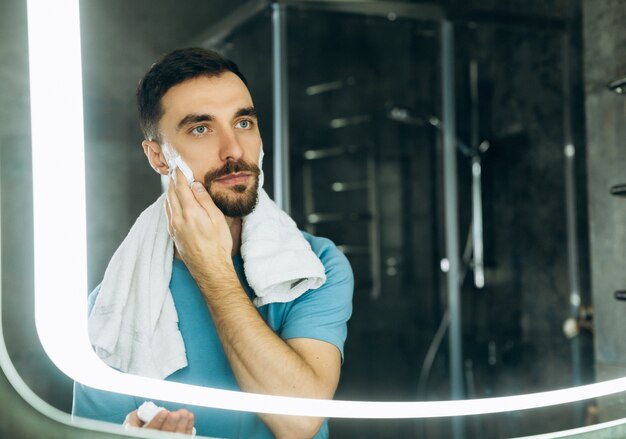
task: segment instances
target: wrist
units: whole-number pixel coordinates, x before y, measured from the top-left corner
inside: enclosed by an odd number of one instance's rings
[[[212,258],[209,262],[199,265],[188,266],[189,271],[201,290],[205,295],[214,291],[222,291],[232,286],[240,286],[240,282],[233,264],[231,257],[221,257],[219,258]]]

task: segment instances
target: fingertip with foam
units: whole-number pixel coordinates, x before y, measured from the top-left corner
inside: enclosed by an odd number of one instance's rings
[[[193,191],[197,193],[201,193],[205,191],[205,189],[203,185],[199,182],[198,181],[194,181],[191,183],[191,187]]]
[[[191,187],[194,181],[194,178],[192,170],[190,168],[182,158],[179,154],[178,156],[176,156],[174,160],[177,166],[181,171],[185,177],[189,186]]]

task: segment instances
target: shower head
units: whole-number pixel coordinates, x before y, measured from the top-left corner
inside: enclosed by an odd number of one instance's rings
[[[348,86],[354,86],[357,82],[354,77],[351,76],[345,79],[340,79],[323,83],[321,83],[309,86],[305,89],[305,93],[309,96],[312,96],[329,92],[336,91]]]
[[[431,126],[442,132],[443,130],[443,125],[441,120],[435,116],[431,115],[423,116],[417,116],[412,114],[410,110],[394,106],[387,114],[388,118],[393,121],[415,126]],[[457,148],[462,154],[468,157],[472,157],[477,156],[479,152],[484,152],[488,149],[489,145],[487,144],[483,151],[478,151],[470,147],[457,137]]]

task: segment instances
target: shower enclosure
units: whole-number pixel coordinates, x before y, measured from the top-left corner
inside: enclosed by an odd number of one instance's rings
[[[266,157],[266,189],[305,231],[332,239],[351,261],[355,276],[354,308],[337,399],[396,400],[479,398],[566,387],[592,380],[591,336],[579,330],[580,306],[588,303],[585,235],[577,224],[585,220],[584,177],[582,138],[576,104],[581,92],[577,45],[578,31],[569,20],[512,14],[450,10],[436,4],[363,1],[250,1],[190,43],[216,49],[237,61],[247,76],[260,119]],[[583,424],[585,404],[563,407],[549,416],[521,413],[485,418],[420,421],[367,421],[331,420],[331,432],[338,437],[503,437],[569,428]],[[570,330],[568,339],[561,328],[567,320]]]

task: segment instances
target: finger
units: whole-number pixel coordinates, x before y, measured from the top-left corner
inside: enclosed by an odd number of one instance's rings
[[[180,169],[181,168],[177,168],[175,172],[176,172],[176,177],[174,185],[175,192],[180,202],[181,206],[185,206],[192,205],[189,203],[194,203],[194,198],[188,185],[186,178]]]
[[[173,237],[173,233],[172,218],[172,214],[170,202],[169,197],[169,193],[166,197],[164,205],[164,209],[166,214],[167,222],[167,226],[168,234],[172,237]]]
[[[140,420],[137,414],[138,410],[135,410],[127,415],[123,423],[124,427],[140,427],[143,425],[143,421]]]
[[[193,432],[194,427],[195,423],[195,414],[194,416],[193,412],[190,412],[189,411],[187,428],[185,432],[187,434],[192,434]]]
[[[176,412],[169,412],[166,417],[160,428],[163,431],[173,432],[177,431],[178,425],[180,418],[180,414],[177,410]]]
[[[163,428],[163,425],[167,418],[169,414],[169,412],[165,409],[160,411],[155,415],[151,421],[144,425],[144,428],[160,430]]]
[[[168,232],[173,239],[175,233],[174,222],[176,218],[181,218],[182,214],[182,208],[176,193],[174,186],[173,178],[170,177],[170,183],[168,187],[168,191],[166,199],[166,203],[165,207],[166,211]]]
[[[178,194],[176,190],[176,184],[174,179],[170,176],[170,182],[169,182],[167,198],[169,204],[170,212],[171,216],[177,216],[182,212],[182,208]]]
[[[196,200],[203,208],[207,213],[213,222],[221,216],[223,216],[223,214],[219,208],[215,204],[213,200],[202,183],[198,182],[194,182],[192,186],[192,192]]]
[[[193,415],[188,410],[184,409],[180,409],[178,412],[180,417],[178,424],[175,431],[179,433],[186,433],[193,428]],[[191,428],[188,427],[191,425]]]

